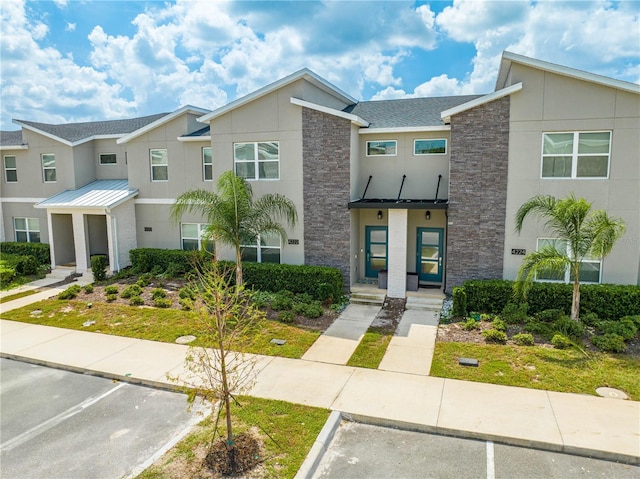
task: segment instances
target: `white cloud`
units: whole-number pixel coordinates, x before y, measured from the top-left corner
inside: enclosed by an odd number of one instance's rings
[[[63,8],[67,6],[68,4],[68,0],[53,0],[53,1],[56,5],[59,8]]]
[[[72,32],[76,30],[76,23],[67,22],[65,30],[69,32]]]

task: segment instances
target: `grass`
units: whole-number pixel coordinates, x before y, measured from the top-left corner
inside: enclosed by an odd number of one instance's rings
[[[19,308],[2,314],[2,318],[22,322],[136,338],[173,343],[178,337],[191,334],[198,337],[198,321],[194,312],[188,311],[142,307],[97,302],[88,307],[88,303],[80,300],[66,300],[48,299]],[[245,338],[234,349],[244,352],[294,358],[300,358],[319,336],[319,332],[306,330],[274,321],[264,320],[259,325],[257,333]],[[280,346],[269,343],[272,338],[285,339],[287,344]],[[195,346],[213,346],[198,339],[191,344]],[[95,321],[94,325],[83,327],[85,321]]]
[[[271,400],[247,397],[241,397],[237,400],[242,406],[233,405],[232,412],[235,434],[239,434],[253,426],[257,426],[265,445],[265,457],[263,464],[265,478],[293,478],[297,472],[329,416],[330,411],[323,409]],[[211,416],[202,422],[198,428],[169,451],[156,463],[139,475],[138,479],[161,479],[173,477],[200,477],[199,471],[200,461],[196,454],[197,450],[206,451],[213,436],[215,416]],[[225,435],[222,417],[218,429],[218,434]]]
[[[364,368],[377,369],[387,349],[389,342],[394,334],[381,328],[370,327],[364,335],[358,346],[347,363],[347,366],[360,367]]]
[[[562,350],[539,347],[491,345],[482,345],[470,343],[438,342],[435,348],[431,371],[432,376],[554,391],[596,395],[596,387],[607,386],[624,391],[632,400],[640,400],[640,360],[626,356],[591,352],[588,356],[574,349]],[[464,367],[457,364],[460,357],[474,358],[479,360],[479,367]]]
[[[24,292],[17,293],[0,298],[0,304],[15,300],[24,297],[29,296],[38,292],[37,290],[33,290],[22,291]]]
[[[9,290],[39,279],[45,278],[46,274],[42,273],[42,274],[31,275],[25,276],[18,276],[14,278],[11,282],[7,283],[0,283],[0,290]]]

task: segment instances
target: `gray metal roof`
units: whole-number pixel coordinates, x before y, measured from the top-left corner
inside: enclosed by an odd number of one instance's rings
[[[18,146],[23,144],[22,136],[22,130],[16,130],[14,131],[0,131],[0,146]]]
[[[169,113],[161,113],[142,117],[129,119],[89,122],[58,124],[51,124],[20,120],[15,120],[22,124],[30,126],[41,131],[45,132],[72,143],[88,138],[99,135],[122,135],[130,133],[139,129],[167,115]]]
[[[440,116],[441,112],[480,97],[484,95],[464,95],[458,96],[400,99],[394,100],[364,101],[348,107],[344,111],[358,116],[370,122],[369,128],[398,128],[407,127],[440,126],[444,124]]]
[[[139,190],[130,190],[128,186],[128,180],[98,180],[75,190],[67,190],[42,201],[34,206],[38,208],[112,208],[137,195]]]
[[[208,125],[196,131],[186,134],[180,136],[184,138],[187,137],[192,137],[209,136],[210,134],[210,126]]]

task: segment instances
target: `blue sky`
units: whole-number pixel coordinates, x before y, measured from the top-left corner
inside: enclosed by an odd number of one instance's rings
[[[306,66],[360,100],[484,93],[494,89],[500,55],[504,50],[640,84],[640,1],[493,1],[471,0],[427,2],[395,1],[235,1],[50,1],[1,0],[0,41],[0,129],[18,129],[12,118],[54,123],[126,118],[174,110],[187,103],[211,110]]]

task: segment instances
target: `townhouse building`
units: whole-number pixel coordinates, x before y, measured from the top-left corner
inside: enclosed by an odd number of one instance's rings
[[[142,247],[197,249],[202,246],[203,219],[189,214],[174,222],[168,213],[178,194],[193,188],[215,189],[216,179],[230,169],[250,181],[255,195],[280,192],[295,202],[300,220],[285,239],[264,237],[256,245],[245,245],[244,257],[249,261],[337,266],[342,272],[347,286],[385,276],[388,296],[401,297],[416,284],[447,290],[470,278],[515,278],[524,253],[538,249],[552,239],[536,221],[528,221],[520,235],[515,232],[515,212],[524,201],[539,193],[563,197],[571,192],[626,222],[627,232],[607,258],[590,258],[583,263],[583,282],[640,284],[640,86],[504,51],[494,92],[488,94],[360,102],[306,68],[212,111],[188,105],[173,112],[133,119],[54,125],[14,119],[20,130],[0,134],[3,164],[0,231],[2,241],[41,241],[51,245],[52,267],[72,264],[79,273],[88,270],[93,254],[107,254],[112,272],[130,265],[129,250]],[[233,260],[232,251],[219,246],[217,256]]]

